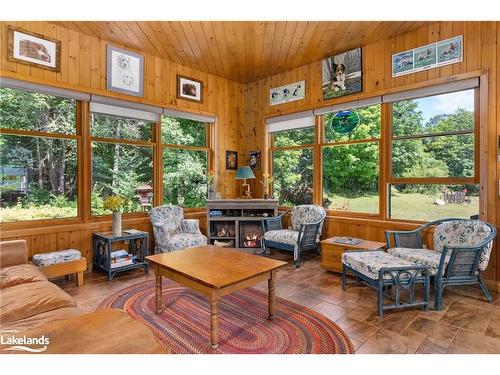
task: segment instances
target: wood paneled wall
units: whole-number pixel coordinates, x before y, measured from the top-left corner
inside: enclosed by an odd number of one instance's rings
[[[198,113],[215,115],[217,117],[215,151],[215,168],[217,172],[217,189],[224,197],[233,198],[239,194],[239,183],[234,179],[236,171],[225,171],[225,150],[240,150],[240,133],[243,117],[243,85],[227,79],[185,67],[144,53],[144,98],[137,98],[106,91],[106,41],[45,22],[0,22],[1,54],[1,76],[9,77],[123,99]],[[43,226],[11,225],[0,227],[0,240],[20,238],[27,240],[31,254],[52,251],[72,247],[81,250],[90,262],[92,258],[92,232],[111,229],[111,221],[98,219],[75,224],[61,225],[51,225],[49,221]],[[9,25],[61,40],[61,70],[57,73],[42,69],[14,63],[7,60],[7,30]],[[177,73],[202,80],[205,86],[204,100],[202,104],[176,99],[176,77]],[[151,231],[149,221],[145,215],[141,217],[124,218],[124,228],[129,227]],[[192,213],[188,217],[200,217],[204,228],[205,213]]]
[[[485,171],[480,179],[488,184],[487,220],[497,226],[500,222],[500,203],[496,182],[500,172],[500,163],[496,162],[495,145],[497,137],[500,133],[500,125],[497,120],[500,116],[500,105],[497,105],[497,88],[500,84],[499,65],[496,60],[500,58],[500,22],[435,22],[412,31],[363,46],[363,94],[373,93],[375,95],[381,92],[395,90],[416,84],[465,73],[484,70],[488,70],[488,82],[487,86],[488,102],[482,107],[486,128],[484,133],[485,139],[481,146],[481,153],[487,153]],[[243,152],[247,153],[251,150],[260,149],[263,153],[263,167],[267,168],[269,155],[265,153],[268,146],[264,118],[327,105],[339,99],[324,101],[322,97],[321,60],[313,63],[248,84],[245,89],[245,123],[242,133]],[[395,53],[461,34],[464,35],[464,58],[463,62],[443,67],[395,78],[391,77],[391,55]],[[391,221],[372,220],[337,217],[328,217],[326,228],[326,236],[339,235],[361,237],[374,240],[383,240],[383,229],[398,228],[411,228],[416,225]],[[306,99],[271,107],[268,105],[269,88],[306,79]],[[498,240],[486,274],[487,279],[500,281],[500,249]],[[259,197],[262,193],[261,184],[254,182],[253,189]],[[355,100],[356,94],[342,99]]]

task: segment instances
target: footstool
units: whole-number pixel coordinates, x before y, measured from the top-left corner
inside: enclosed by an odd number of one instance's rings
[[[429,307],[430,279],[429,271],[426,266],[416,264],[412,262],[401,259],[391,255],[382,250],[377,251],[346,251],[342,256],[342,289],[346,290],[346,284],[347,272],[350,272],[356,276],[356,283],[361,280],[369,286],[377,290],[378,303],[377,308],[378,315],[382,316],[384,310],[421,306],[427,311]],[[415,285],[422,284],[424,291],[424,295],[423,300],[415,300]],[[384,305],[384,296],[388,297],[395,303],[387,305]],[[408,297],[406,301],[401,299],[401,291],[407,291]],[[385,289],[396,287],[391,296]]]
[[[73,249],[37,254],[33,255],[32,263],[36,266],[44,273],[47,278],[57,277],[70,275],[76,273],[77,277],[77,285],[79,286],[83,285],[83,272],[87,270],[87,260],[82,256],[80,251]]]

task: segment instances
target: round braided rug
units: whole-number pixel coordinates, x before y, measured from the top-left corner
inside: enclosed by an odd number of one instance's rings
[[[151,329],[156,337],[173,353],[184,354],[191,353],[248,354],[323,354],[354,353],[353,346],[346,334],[334,323],[322,315],[308,308],[276,296],[276,316],[271,322],[267,318],[267,294],[251,287],[224,297],[219,302],[219,319],[220,333],[219,348],[214,350],[209,346],[210,328],[210,313],[207,299],[191,290],[167,279],[163,279],[163,314],[155,314],[155,291],[154,280],[133,285],[111,295],[102,302],[99,308],[115,308],[124,310],[135,319],[140,321]]]

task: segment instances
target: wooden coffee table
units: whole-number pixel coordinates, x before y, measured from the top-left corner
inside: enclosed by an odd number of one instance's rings
[[[213,349],[218,348],[219,335],[218,304],[219,299],[226,295],[262,282],[268,279],[268,316],[271,321],[274,317],[275,311],[275,274],[277,269],[288,263],[260,256],[244,253],[235,249],[218,247],[210,245],[154,255],[145,257],[153,266],[156,278],[156,313],[160,314],[163,310],[162,303],[162,280],[163,276],[190,288],[206,296],[209,300],[211,317],[210,326],[210,342]]]

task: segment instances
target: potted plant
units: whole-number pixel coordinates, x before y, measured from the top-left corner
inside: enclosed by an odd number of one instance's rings
[[[215,199],[215,173],[213,170],[208,173],[207,178],[208,199]]]
[[[275,178],[271,177],[269,173],[264,173],[262,176],[262,180],[259,181],[262,183],[264,192],[264,199],[268,199],[269,197],[269,188],[274,179]]]
[[[114,236],[120,236],[122,231],[121,220],[121,210],[124,204],[125,200],[121,196],[117,195],[113,195],[106,198],[103,203],[103,208],[112,211],[112,231]]]

